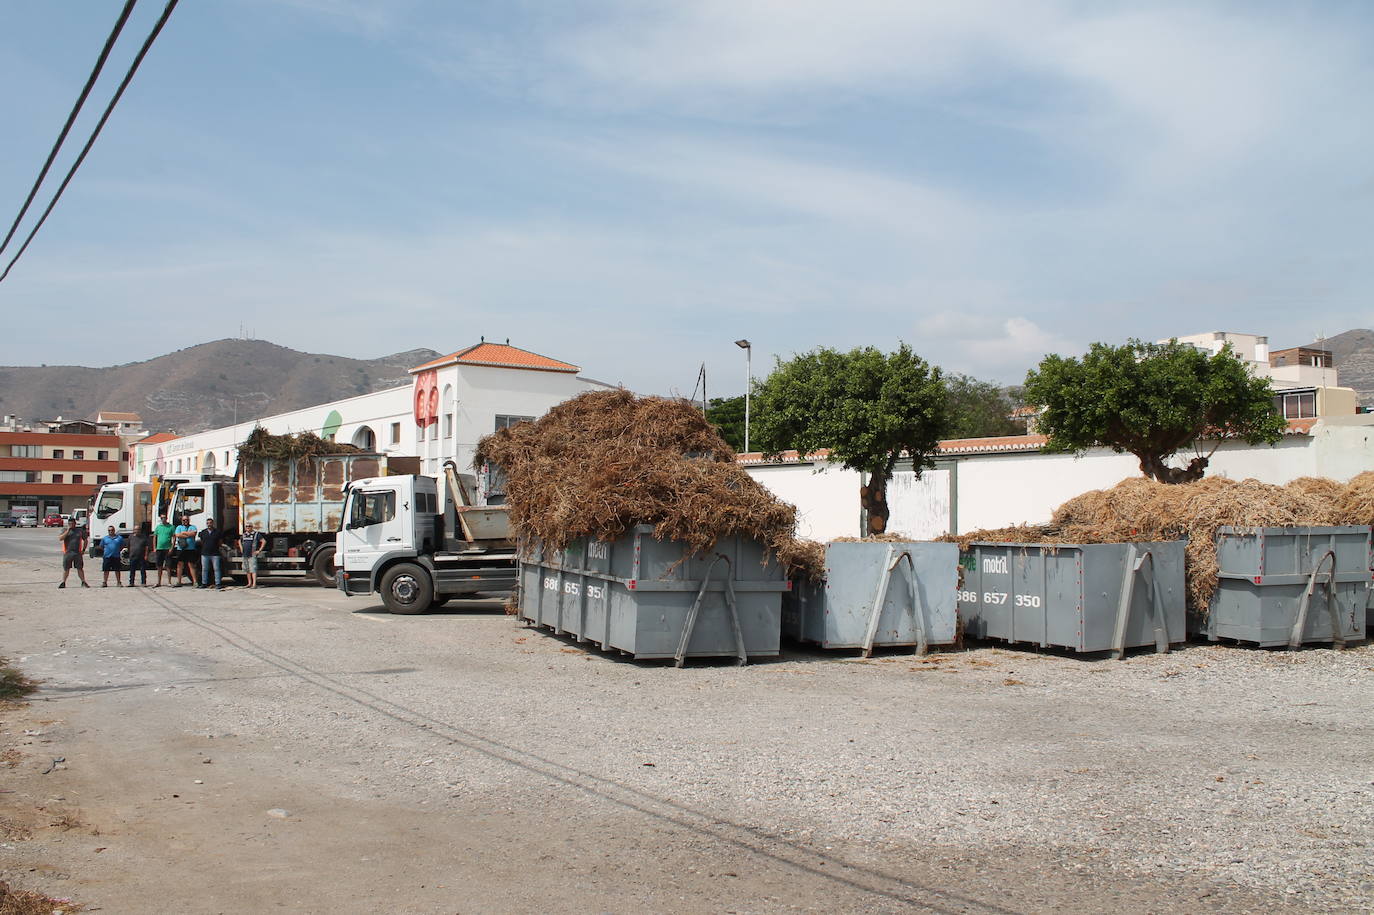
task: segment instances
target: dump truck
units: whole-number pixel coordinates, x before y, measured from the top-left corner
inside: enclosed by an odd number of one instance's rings
[[[197,530],[204,529],[206,518],[212,518],[225,535],[221,556],[224,575],[243,576],[243,558],[237,551],[239,533],[247,522],[267,538],[266,548],[259,554],[258,574],[264,577],[283,576],[310,577],[325,587],[335,586],[335,539],[341,523],[347,489],[352,481],[362,478],[385,478],[388,473],[408,473],[419,470],[419,459],[372,453],[346,453],[301,456],[297,458],[246,458],[240,461],[236,477],[179,484],[173,497],[171,511],[174,518],[188,517]]]
[[[457,595],[511,592],[517,581],[516,547],[511,537],[508,510],[505,505],[473,505],[472,488],[451,460],[444,465],[444,488],[432,477],[415,474],[354,480],[349,486],[342,524],[336,539],[337,588],[348,596],[377,594],[392,614],[417,614],[441,606]]]

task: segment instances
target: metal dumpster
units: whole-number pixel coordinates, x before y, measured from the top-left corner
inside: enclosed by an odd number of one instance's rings
[[[958,592],[958,608],[967,636],[1063,648],[1081,652],[1113,651],[1119,656],[1127,648],[1149,646],[1162,650],[1185,639],[1184,541],[1144,543],[1071,544],[974,543],[959,557],[964,577]]]
[[[764,562],[765,550],[759,542],[743,537],[725,537],[706,553],[687,556],[683,544],[654,539],[652,526],[639,525],[614,542],[582,538],[558,554],[547,552],[538,544],[525,545],[520,558],[520,618],[582,641],[629,653],[637,659],[675,658],[680,666],[687,657],[736,656],[742,664],[749,657],[779,654],[781,598],[790,586],[780,565],[772,558]]]
[[[1363,638],[1370,580],[1370,528],[1366,526],[1219,528],[1216,536],[1219,580],[1206,617],[1192,620],[1195,632],[1212,640],[1226,638],[1266,647],[1299,645],[1312,642],[1343,642]]]
[[[813,642],[826,649],[860,648],[867,652],[881,646],[915,646],[922,652],[928,644],[945,644],[955,641],[959,558],[956,544],[931,542],[833,542],[826,545],[825,582],[797,586],[784,598],[783,633],[794,640]]]

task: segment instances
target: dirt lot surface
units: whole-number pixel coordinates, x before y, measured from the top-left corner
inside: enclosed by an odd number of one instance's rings
[[[924,659],[894,654],[868,661],[791,647],[781,660],[747,666],[641,664],[609,656],[515,624],[494,601],[456,603],[427,617],[390,617],[375,604],[302,585],[216,592],[163,589],[55,589],[55,547],[41,531],[0,531],[0,652],[44,684],[32,703],[0,714],[0,879],[111,912],[969,912],[1196,912],[1369,911],[1374,901],[1374,648],[1289,654],[1210,646],[1116,662],[986,647]]]

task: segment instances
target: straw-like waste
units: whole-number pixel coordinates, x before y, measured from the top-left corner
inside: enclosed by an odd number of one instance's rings
[[[259,425],[253,429],[238,449],[238,461],[241,465],[248,460],[268,458],[273,459],[297,459],[308,456],[361,453],[363,449],[353,445],[329,440],[307,431],[294,434],[274,435]]]
[[[560,550],[582,536],[611,541],[637,524],[653,524],[655,538],[683,543],[692,552],[707,552],[722,537],[740,535],[760,540],[791,572],[817,579],[823,574],[824,550],[820,544],[795,539],[795,508],[775,497],[737,464],[735,453],[698,409],[685,400],[636,396],[624,390],[588,392],[557,406],[536,421],[516,425],[484,438],[478,444],[477,463],[490,462],[505,470],[511,527],[524,542],[541,541],[546,549]]]
[[[1186,484],[1164,484],[1142,477],[1126,479],[1109,489],[1086,492],[1060,505],[1048,524],[981,530],[942,539],[958,541],[962,550],[975,541],[1049,544],[1080,543],[1147,542],[1187,538],[1186,565],[1188,604],[1196,612],[1206,612],[1218,580],[1215,538],[1218,527],[1315,526],[1374,523],[1374,473],[1366,471],[1345,485],[1329,479],[1304,477],[1283,486],[1213,477]]]

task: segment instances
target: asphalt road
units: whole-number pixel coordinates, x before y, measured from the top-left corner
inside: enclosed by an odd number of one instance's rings
[[[802,649],[749,666],[637,664],[515,625],[494,600],[452,603],[438,614],[394,618],[377,604],[301,583],[222,593],[166,589],[58,590],[56,531],[0,531],[0,651],[44,683],[34,703],[1,719],[9,769],[0,820],[21,828],[0,845],[0,878],[113,911],[718,912],[1361,911],[1374,902],[1374,800],[1369,774],[1374,658],[1368,649],[1281,656],[1208,647],[1108,664],[988,648],[921,661],[897,654],[869,662]]]

